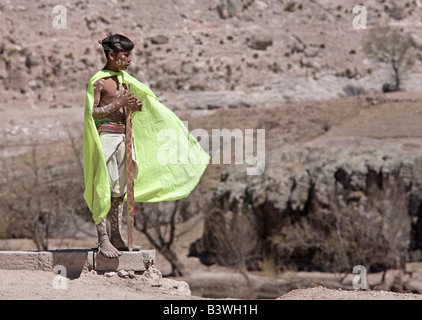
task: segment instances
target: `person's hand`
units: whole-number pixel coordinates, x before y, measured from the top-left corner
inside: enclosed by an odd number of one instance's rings
[[[119,89],[117,93],[117,97],[116,102],[119,107],[125,107],[136,108],[137,104],[137,99],[134,93],[132,92],[129,93],[128,90],[124,88],[122,84],[119,84]]]
[[[136,105],[135,110],[131,110],[134,112],[135,111],[142,111],[142,108],[143,104],[141,100],[137,100],[136,103]]]
[[[130,101],[128,105],[127,104],[126,109],[132,111],[130,112],[142,111],[142,107],[143,103],[135,97],[134,95],[135,99],[134,101],[131,97],[129,100]],[[133,94],[135,93],[131,93],[129,94]]]

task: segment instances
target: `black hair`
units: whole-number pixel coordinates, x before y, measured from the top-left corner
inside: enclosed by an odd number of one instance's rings
[[[119,34],[113,34],[110,32],[107,37],[102,40],[99,40],[99,42],[103,47],[105,55],[107,59],[109,58],[108,53],[111,52],[123,52],[130,51],[134,48],[134,44],[131,40],[124,36]]]

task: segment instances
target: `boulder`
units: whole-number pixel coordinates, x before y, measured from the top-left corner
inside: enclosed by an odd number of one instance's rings
[[[157,35],[150,38],[152,44],[154,44],[158,45],[167,44],[169,42],[169,38],[167,36],[163,35]]]
[[[266,50],[269,45],[270,47],[273,43],[273,40],[271,36],[267,34],[263,34],[259,33],[261,34],[254,34],[251,38],[248,44],[249,47],[256,50]]]
[[[25,66],[29,69],[31,68],[39,65],[43,63],[42,62],[41,58],[35,55],[29,54],[31,55],[27,55],[25,61]]]
[[[222,0],[217,7],[217,11],[220,17],[220,18],[225,19],[231,18],[235,16],[240,12],[242,8],[242,4],[241,0]]]
[[[404,6],[396,3],[393,3],[393,7],[390,10],[390,17],[396,20],[401,20],[405,18],[406,16],[406,11]]]

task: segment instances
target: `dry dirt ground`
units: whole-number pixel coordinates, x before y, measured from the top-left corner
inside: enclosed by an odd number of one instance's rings
[[[149,278],[144,275],[137,275],[135,279],[121,278],[116,275],[109,277],[91,272],[82,274],[79,278],[70,280],[65,278],[57,282],[57,275],[51,272],[43,271],[13,270],[1,270],[0,275],[0,300],[7,300],[195,300],[212,299],[189,294],[188,286],[185,282],[168,279]],[[305,289],[295,289],[277,298],[277,300],[422,300],[422,295],[410,293],[399,293],[381,290],[352,290],[332,289],[319,286]],[[225,279],[229,279],[232,275],[228,271],[225,275]]]
[[[381,291],[368,290],[370,291],[353,291],[337,289],[330,289],[319,286],[319,287],[304,289],[297,289],[293,290],[277,299],[284,300],[422,300],[422,296],[418,294],[404,293],[398,293],[385,291],[379,290]]]
[[[152,279],[142,275],[136,276],[136,279],[122,278],[116,275],[109,277],[90,272],[82,274],[79,278],[72,280],[65,278],[62,280],[56,279],[57,275],[51,272],[44,271],[12,270],[2,270],[0,277],[1,288],[0,299],[15,300],[39,300],[128,300],[139,299],[143,300],[190,299],[199,299],[188,294],[186,290],[188,286],[186,283],[169,279]]]

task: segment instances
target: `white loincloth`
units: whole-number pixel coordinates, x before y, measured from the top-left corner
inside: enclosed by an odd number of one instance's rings
[[[125,145],[125,134],[121,133],[100,132],[100,141],[101,141],[106,162],[110,184],[112,197],[120,197],[125,195],[127,188],[126,158]],[[132,142],[132,157],[134,164],[134,176],[137,177],[138,169],[136,162],[135,154]]]

